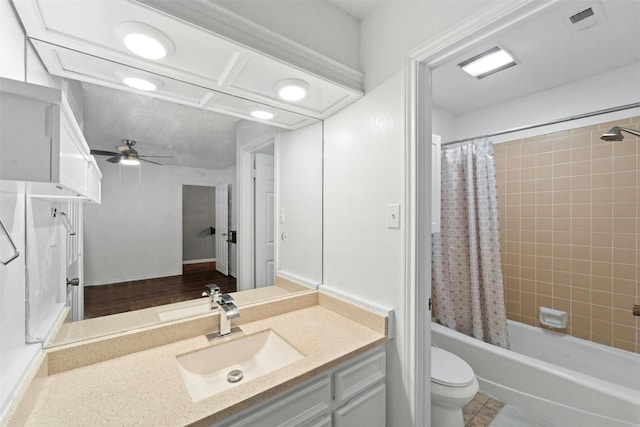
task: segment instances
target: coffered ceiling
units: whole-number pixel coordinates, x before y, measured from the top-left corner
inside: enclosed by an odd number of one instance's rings
[[[326,74],[304,69],[234,42],[215,33],[211,19],[194,23],[132,0],[52,1],[40,0],[13,0],[27,33],[50,73],[58,76],[136,92],[122,83],[122,74],[152,78],[159,83],[155,92],[144,92],[145,95],[252,120],[248,110],[256,106],[271,106],[277,115],[268,123],[287,129],[297,129],[315,121],[329,116],[362,96],[361,85],[362,75],[354,70],[339,70],[348,79],[338,83],[327,78]],[[158,29],[168,37],[174,48],[164,59],[152,60],[141,58],[129,52],[118,36],[117,29],[122,22],[140,22]],[[305,81],[311,86],[307,98],[298,102],[286,102],[276,96],[274,87],[280,80],[293,78]],[[322,63],[322,58],[292,43],[286,47],[292,54],[298,48],[308,58]],[[181,2],[182,10],[193,9],[196,5],[207,7],[208,2]],[[198,8],[199,16],[206,18],[207,12]]]

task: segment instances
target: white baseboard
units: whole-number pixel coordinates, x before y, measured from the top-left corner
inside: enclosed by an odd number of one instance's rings
[[[210,258],[206,259],[191,260],[183,261],[182,264],[184,265],[192,264],[205,263],[212,262],[216,262],[216,258]]]

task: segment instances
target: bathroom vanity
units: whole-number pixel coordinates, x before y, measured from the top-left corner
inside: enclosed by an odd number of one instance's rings
[[[219,426],[288,425],[322,426],[385,425],[385,388],[387,324],[388,316],[374,313],[317,291],[305,293],[241,307],[241,316],[232,323],[243,332],[210,341],[204,335],[218,329],[218,313],[210,313],[114,335],[56,347],[45,351],[7,419],[8,425],[187,425]],[[240,366],[245,377],[229,386],[226,375]],[[267,366],[275,361],[278,366],[254,374],[252,370],[256,365]],[[299,356],[288,361],[283,360],[288,353]],[[249,353],[250,363],[242,365],[247,357]],[[252,348],[251,341],[262,341]]]

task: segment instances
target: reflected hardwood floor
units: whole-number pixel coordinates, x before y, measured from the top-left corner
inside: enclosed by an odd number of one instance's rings
[[[215,261],[210,263],[188,264],[183,266],[183,274],[174,276],[117,283],[98,286],[85,286],[84,293],[85,318],[92,318],[146,308],[200,298],[206,284],[214,283],[220,287],[223,293],[236,292],[236,279],[231,276],[225,276],[215,270]]]

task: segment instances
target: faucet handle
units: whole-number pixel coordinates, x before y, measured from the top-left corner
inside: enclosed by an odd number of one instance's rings
[[[205,291],[202,296],[215,296],[216,294],[220,294],[221,290],[219,289],[221,288],[214,284],[209,284],[205,285]]]
[[[234,298],[230,295],[225,293],[220,295],[220,299],[223,304],[228,304],[234,302]]]

